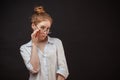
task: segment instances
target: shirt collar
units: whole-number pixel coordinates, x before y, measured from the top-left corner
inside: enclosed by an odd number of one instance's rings
[[[49,35],[48,37],[48,44],[53,44],[54,43],[51,37]],[[32,40],[30,40],[26,45],[26,46],[31,47],[32,45]]]
[[[54,41],[49,35],[48,37],[48,43],[53,44],[54,42]]]

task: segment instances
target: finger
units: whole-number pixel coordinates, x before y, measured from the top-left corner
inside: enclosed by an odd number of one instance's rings
[[[40,30],[35,30],[31,35],[31,37],[35,37],[36,33]]]
[[[39,31],[37,31],[35,35],[35,39],[39,34]]]
[[[33,34],[36,34],[39,30],[38,29],[34,31]]]
[[[36,37],[40,34],[40,30],[37,30],[35,33],[35,37]]]

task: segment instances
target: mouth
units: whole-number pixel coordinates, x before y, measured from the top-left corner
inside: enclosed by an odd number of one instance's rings
[[[41,35],[41,38],[44,39],[48,36],[47,35],[43,35],[45,34]]]

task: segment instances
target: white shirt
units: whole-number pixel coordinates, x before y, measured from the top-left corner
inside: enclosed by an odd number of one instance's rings
[[[58,73],[65,77],[65,79],[67,78],[69,74],[66,60],[63,47],[61,40],[57,38],[54,38],[48,37],[48,42],[45,47],[43,54],[38,47],[38,54],[40,62],[40,69],[38,73],[37,74],[33,74],[34,72],[33,68],[30,62],[30,58],[32,45],[32,41],[29,42],[25,44],[20,47],[20,52],[25,64],[27,68],[30,72],[30,75],[29,80],[56,80],[56,74]]]

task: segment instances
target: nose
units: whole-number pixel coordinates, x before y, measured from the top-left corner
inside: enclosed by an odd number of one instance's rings
[[[44,34],[47,34],[47,31],[43,31]]]
[[[47,30],[43,30],[42,33],[47,34],[49,32]]]

